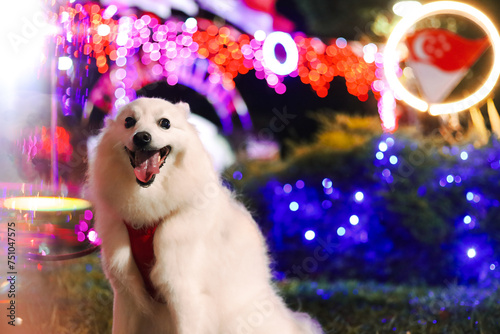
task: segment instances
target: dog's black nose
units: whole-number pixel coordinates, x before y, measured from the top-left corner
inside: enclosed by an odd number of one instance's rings
[[[133,140],[134,144],[138,147],[143,147],[147,145],[151,142],[152,137],[151,136],[148,132],[142,131],[144,132],[139,132],[134,135]]]

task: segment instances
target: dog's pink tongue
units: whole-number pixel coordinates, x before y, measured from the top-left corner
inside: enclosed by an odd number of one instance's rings
[[[145,183],[149,182],[154,175],[159,173],[159,169],[160,151],[136,151],[135,156],[135,166],[134,172],[137,179],[142,182]]]

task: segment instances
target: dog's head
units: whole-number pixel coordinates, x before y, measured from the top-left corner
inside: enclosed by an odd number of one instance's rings
[[[155,98],[139,98],[121,108],[116,117],[108,119],[104,128],[98,139],[96,148],[89,156],[89,196],[93,198],[95,205],[103,205],[107,209],[113,208],[118,215],[138,226],[151,223],[187,205],[193,205],[201,189],[205,189],[207,185],[217,184],[218,178],[210,159],[201,142],[198,132],[188,119],[190,113],[188,105],[184,103],[173,104],[164,100]]]
[[[173,104],[165,100],[153,98],[139,98],[122,108],[115,119],[108,124],[117,144],[122,146],[123,154],[127,156],[130,162],[130,170],[135,175],[136,181],[141,187],[149,187],[163,170],[165,165],[172,165],[185,150],[192,137],[193,127],[186,121],[190,112],[188,104],[182,103]]]

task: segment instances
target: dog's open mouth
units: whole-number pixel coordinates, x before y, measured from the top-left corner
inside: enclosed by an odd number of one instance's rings
[[[134,171],[138,184],[143,187],[147,187],[151,185],[154,181],[155,177],[159,172],[171,150],[171,146],[166,146],[158,150],[142,150],[132,151],[125,147],[125,149],[129,156],[131,164],[134,169]]]

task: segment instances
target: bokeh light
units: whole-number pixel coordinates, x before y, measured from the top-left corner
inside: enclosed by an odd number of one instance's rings
[[[299,208],[299,204],[296,202],[294,201],[290,203],[289,208],[292,211],[297,211]]]
[[[306,231],[304,235],[305,239],[310,241],[314,239],[316,235],[314,231],[313,230],[309,230],[307,231]]]
[[[351,217],[349,219],[350,224],[353,225],[357,225],[359,222],[359,217],[356,215],[351,215]]]

